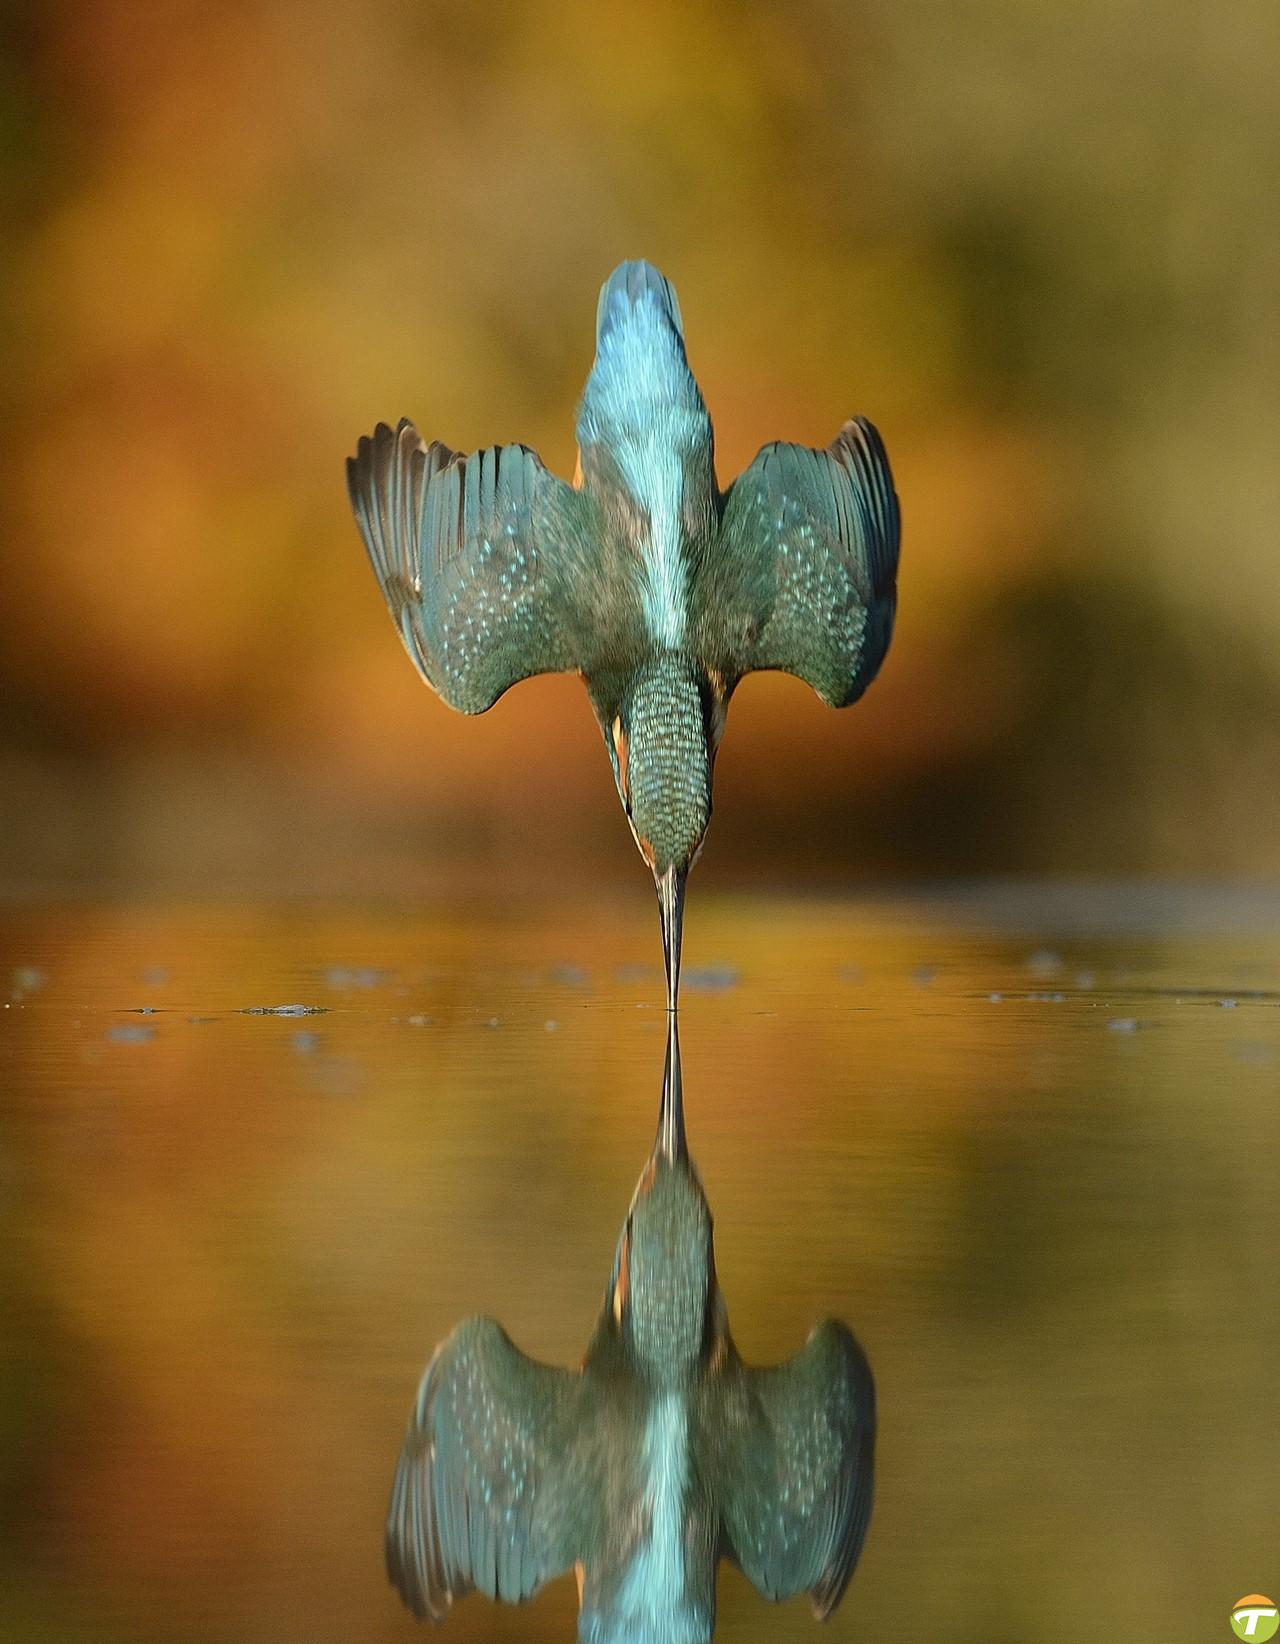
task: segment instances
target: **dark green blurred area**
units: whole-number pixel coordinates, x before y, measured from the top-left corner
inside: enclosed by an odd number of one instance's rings
[[[1275,10],[1262,0],[1215,8],[1113,4],[565,4],[519,7],[105,4],[14,11],[0,74],[6,526],[0,573],[0,868],[8,879],[216,889],[256,879],[351,889],[370,861],[434,887],[482,852],[486,874],[619,868],[628,854],[593,725],[574,682],[532,682],[473,725],[433,702],[399,651],[345,508],[341,462],[361,431],[403,413],[460,448],[520,437],[571,473],[573,407],[588,365],[597,285],[620,256],[648,255],[677,282],[726,480],[774,436],[821,444],[855,410],[881,425],[906,514],[899,630],[883,676],[856,711],[836,717],[787,679],[751,680],[734,703],[706,874],[904,874],[986,867],[1201,874],[1274,872],[1280,795],[1275,294],[1280,238],[1272,196],[1280,148]]]

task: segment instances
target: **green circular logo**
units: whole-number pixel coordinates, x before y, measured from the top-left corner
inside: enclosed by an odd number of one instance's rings
[[[1251,1640],[1258,1644],[1264,1644],[1275,1636],[1280,1627],[1280,1610],[1270,1598],[1254,1593],[1239,1599],[1233,1607],[1230,1619],[1232,1630],[1237,1638]]]

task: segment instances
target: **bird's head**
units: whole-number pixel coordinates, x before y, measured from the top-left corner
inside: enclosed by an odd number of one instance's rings
[[[707,1331],[707,1314],[713,1286],[712,1222],[705,1196],[687,1163],[677,1164],[655,1153],[640,1180],[620,1242],[612,1296],[613,1315],[634,1358],[647,1373],[659,1381],[687,1375],[701,1355]]]
[[[670,870],[686,873],[700,850],[712,812],[712,769],[719,732],[713,691],[694,669],[675,656],[663,654],[639,670],[628,685],[606,731],[618,789],[638,846],[657,879]]]
[[[658,1382],[688,1375],[708,1340],[709,1310],[716,1295],[711,1215],[701,1184],[689,1158],[685,1137],[678,1028],[674,1015],[668,1022],[668,1041],[660,1117],[654,1149],[637,1186],[618,1247],[609,1300],[612,1317],[637,1364]]]

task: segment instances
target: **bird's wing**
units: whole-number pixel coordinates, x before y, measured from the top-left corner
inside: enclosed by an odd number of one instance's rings
[[[854,418],[824,452],[784,443],[767,444],[726,493],[718,551],[701,568],[697,605],[703,614],[702,648],[708,668],[732,681],[749,670],[776,669],[798,675],[833,707],[854,702],[874,677],[887,650],[893,625],[900,530],[899,507],[886,454],[878,433],[866,419]]]
[[[743,1420],[734,1423],[727,1441],[723,1514],[730,1553],[761,1595],[776,1601],[808,1590],[816,1616],[825,1618],[840,1600],[857,1561],[871,1514],[875,1423],[874,1385],[867,1361],[845,1325],[828,1320],[814,1330],[802,1352],[777,1368],[746,1370]]]
[[[516,1603],[531,1596],[545,1581],[565,1572],[577,1559],[576,1504],[570,1473],[579,1378],[571,1372],[541,1365],[522,1355],[495,1321],[479,1318],[462,1323],[437,1350],[421,1383],[397,1469],[386,1529],[386,1558],[389,1577],[414,1615],[440,1622],[453,1599],[475,1588],[491,1597]]]
[[[394,431],[384,423],[361,441],[347,468],[350,499],[368,554],[406,648],[425,680],[453,707],[465,713],[482,713],[513,684],[536,673],[565,671],[581,665],[572,628],[576,559],[584,553],[586,503],[573,490],[548,472],[534,453],[522,445],[487,448],[465,458],[438,443],[424,444],[411,422],[403,419]]]

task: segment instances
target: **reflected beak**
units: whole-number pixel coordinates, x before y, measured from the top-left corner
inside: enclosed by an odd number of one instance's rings
[[[674,1011],[668,1016],[668,1042],[657,1139],[655,1150],[671,1164],[682,1164],[688,1159],[684,1120],[681,1065],[678,1031],[678,1018]]]
[[[667,1006],[669,1012],[674,1013],[677,1009],[686,877],[686,871],[672,867],[656,877],[656,881],[662,929],[668,999]]]

